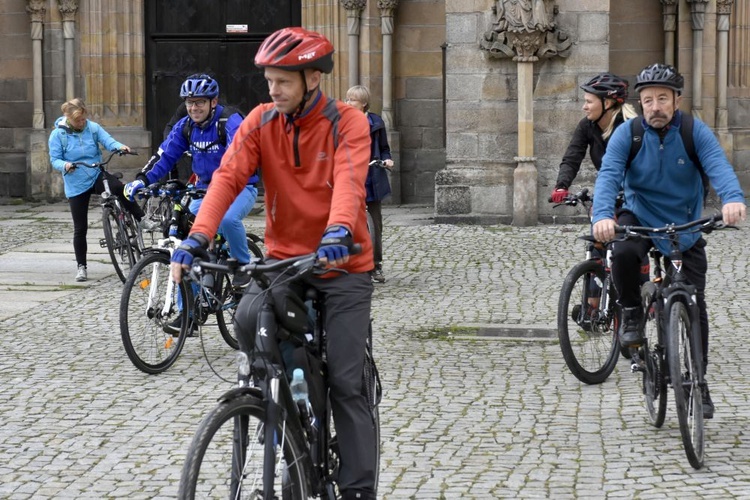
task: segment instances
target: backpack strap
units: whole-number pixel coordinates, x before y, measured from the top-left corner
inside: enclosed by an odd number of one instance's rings
[[[710,190],[710,181],[697,154],[695,147],[693,135],[693,128],[694,120],[692,114],[686,113],[683,112],[680,130],[682,141],[690,159],[694,164],[700,173],[703,185],[704,197],[704,206],[705,206]]]
[[[641,116],[638,116],[631,120],[631,132],[632,136],[630,152],[628,158],[625,169],[627,171],[632,161],[638,153],[642,145],[644,130]]]
[[[200,148],[191,142],[191,129],[193,124],[192,120],[188,117],[183,126],[182,135],[189,144],[204,152],[213,146],[219,144],[226,147],[227,143],[226,124],[227,121],[230,116],[236,113],[244,118],[245,115],[238,110],[226,106],[222,108],[222,113],[219,118],[217,125],[218,140],[213,142],[204,148]]]

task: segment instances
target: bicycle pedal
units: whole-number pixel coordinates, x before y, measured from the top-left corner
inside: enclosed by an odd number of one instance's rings
[[[105,238],[99,240],[99,244],[101,248],[107,248],[107,243]]]

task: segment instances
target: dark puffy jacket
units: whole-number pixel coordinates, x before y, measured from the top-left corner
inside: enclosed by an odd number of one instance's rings
[[[588,148],[592,163],[598,172],[601,167],[602,159],[606,151],[608,140],[603,139],[601,127],[584,117],[577,125],[572,138],[560,164],[558,176],[555,186],[556,189],[562,188],[566,189],[570,187],[578,173]],[[614,129],[624,122],[622,113],[618,113],[615,120]]]
[[[376,159],[383,160],[392,159],[386,131],[385,124],[381,117],[369,111],[367,115],[370,126],[371,146],[371,160]],[[380,201],[391,193],[391,189],[386,169],[370,165],[365,185],[366,189],[366,201]]]

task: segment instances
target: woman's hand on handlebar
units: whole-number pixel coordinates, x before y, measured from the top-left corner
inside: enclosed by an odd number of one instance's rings
[[[614,239],[615,235],[615,228],[616,224],[614,219],[603,219],[596,222],[593,227],[593,235],[596,240],[603,243],[606,243]]]

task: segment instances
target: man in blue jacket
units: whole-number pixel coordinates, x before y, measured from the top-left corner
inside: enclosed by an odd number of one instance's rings
[[[644,132],[639,152],[628,165],[632,139],[632,126],[620,126],[612,136],[595,185],[596,193],[593,210],[593,234],[598,241],[607,242],[615,238],[614,205],[618,191],[622,185],[626,201],[617,216],[619,225],[641,225],[655,227],[671,224],[682,224],[701,218],[704,191],[701,173],[691,159],[683,143],[680,132],[683,115],[679,108],[684,79],[671,65],[654,64],[642,69],[635,85],[643,110]],[[653,244],[665,255],[669,255],[669,245],[667,241],[642,239],[617,242],[613,245],[612,276],[619,295],[623,313],[620,334],[620,343],[627,347],[642,344],[638,327],[642,314],[640,303],[640,262]],[[723,219],[727,224],[735,224],[746,218],[745,199],[738,180],[719,143],[709,128],[698,119],[694,119],[693,136],[696,153],[705,172],[723,203],[722,211]],[[699,307],[705,369],[707,363],[708,341],[708,319],[704,294],[707,268],[705,241],[698,232],[680,235],[680,245],[683,252],[683,268],[689,280],[697,289],[697,302]],[[704,418],[713,418],[713,405],[707,387],[703,395]]]
[[[150,161],[137,176],[135,181],[126,184],[124,192],[128,198],[133,199],[138,191],[146,186],[159,180],[172,169],[186,151],[192,155],[192,170],[197,178],[196,188],[208,188],[214,173],[219,167],[222,157],[243,119],[242,115],[236,112],[226,116],[225,108],[218,104],[219,88],[218,82],[207,74],[195,74],[188,77],[181,86],[180,95],[186,106],[188,115],[178,121]],[[219,229],[228,242],[231,256],[241,264],[249,263],[250,257],[243,220],[250,212],[256,200],[258,176],[254,174],[247,183],[224,216]],[[188,209],[194,214],[197,214],[203,199],[192,201]],[[179,324],[173,324],[171,330],[179,332]]]

